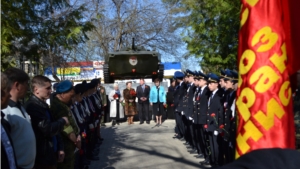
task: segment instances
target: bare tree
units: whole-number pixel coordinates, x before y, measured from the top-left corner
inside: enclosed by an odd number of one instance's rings
[[[175,32],[172,15],[170,15],[168,11],[159,0],[108,0],[104,1],[96,0],[85,0],[84,3],[88,4],[89,12],[85,15],[94,19],[93,21],[96,28],[92,31],[88,33],[89,39],[90,42],[84,44],[85,46],[74,48],[75,52],[73,58],[79,58],[83,60],[90,58],[102,58],[106,60],[109,52],[122,49],[131,46],[132,38],[135,38],[135,46],[142,46],[150,50],[156,50],[165,54],[164,57],[168,57],[172,60],[180,53],[177,49],[184,44],[180,37]]]

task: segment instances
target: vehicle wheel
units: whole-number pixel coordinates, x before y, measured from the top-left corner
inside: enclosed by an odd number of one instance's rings
[[[104,83],[110,83],[109,65],[108,64],[104,64],[103,67],[103,73]]]

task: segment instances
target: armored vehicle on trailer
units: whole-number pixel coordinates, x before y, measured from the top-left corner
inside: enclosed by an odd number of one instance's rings
[[[114,83],[115,80],[129,79],[148,78],[152,78],[153,82],[157,77],[162,81],[164,74],[164,66],[161,62],[161,58],[159,53],[155,51],[146,50],[145,48],[141,47],[135,47],[134,44],[134,39],[131,48],[127,48],[109,53],[109,55],[103,66],[103,75],[105,83]]]

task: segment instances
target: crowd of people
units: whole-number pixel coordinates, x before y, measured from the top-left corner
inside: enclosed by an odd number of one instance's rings
[[[91,160],[99,160],[99,147],[103,141],[100,130],[101,126],[105,126],[104,121],[104,111],[107,106],[107,101],[105,88],[101,84],[100,79],[93,79],[88,83],[85,81],[79,84],[74,85],[72,81],[66,80],[56,83],[52,86],[50,79],[42,75],[38,75],[30,79],[28,75],[22,70],[15,68],[10,68],[1,74],[1,121],[2,129],[1,135],[2,157],[1,167],[6,168],[43,169],[77,169],[87,168]],[[134,124],[133,119],[138,113],[137,107],[139,110],[140,124],[146,123],[150,125],[149,105],[155,106],[155,112],[157,125],[162,124],[162,114],[166,105],[165,96],[165,90],[158,79],[155,80],[155,85],[151,88],[145,84],[144,79],[140,79],[140,84],[136,90],[132,88],[132,82],[126,82],[126,88],[121,92],[116,82],[114,85],[114,89],[109,93],[108,98],[110,102],[109,115],[113,125],[119,124],[119,121],[127,117],[128,125]],[[20,101],[26,97],[29,87],[31,87],[31,96],[27,99],[23,105]]]
[[[201,164],[214,167],[226,164],[232,162],[234,159],[235,147],[234,149],[235,141],[236,118],[235,103],[238,78],[238,72],[227,69],[221,71],[221,76],[211,73],[206,75],[200,71],[194,71],[186,70],[186,72],[175,72],[173,84],[169,89],[173,94],[173,102],[170,102],[175,114],[176,126],[176,133],[174,138],[184,141],[186,146],[191,154],[195,154],[195,158],[204,158],[205,160],[201,162]]]
[[[117,83],[114,84],[114,89],[110,92],[108,97],[110,101],[110,119],[112,119],[112,125],[120,124],[119,123],[123,118],[127,117],[128,125],[134,124],[133,120],[135,115],[139,116],[140,125],[145,123],[150,124],[151,118],[151,114],[149,110],[149,106],[153,107],[152,108],[152,113],[156,118],[155,123],[156,121],[156,126],[160,126],[162,123],[162,116],[165,112],[166,104],[166,92],[164,88],[161,84],[159,79],[155,79],[154,82],[155,85],[151,87],[145,84],[145,80],[140,78],[140,85],[138,85],[136,89],[132,89],[132,82],[130,81],[126,83],[126,88],[121,92]]]
[[[23,71],[16,68],[10,68],[1,74],[1,168],[46,169],[75,169],[87,168],[91,160],[99,160],[99,147],[103,141],[100,130],[100,126],[104,126],[104,111],[109,102],[109,114],[113,126],[120,123],[123,118],[127,117],[128,126],[134,124],[133,119],[135,115],[139,115],[140,125],[145,123],[150,124],[151,116],[148,107],[152,107],[152,112],[155,117],[156,126],[160,126],[162,122],[162,116],[166,109],[169,115],[174,115],[176,123],[174,139],[184,140],[189,152],[197,158],[204,158],[201,164],[216,167],[232,162],[235,155],[236,111],[235,104],[238,79],[238,73],[228,69],[222,70],[220,75],[210,73],[206,75],[200,71],[176,72],[167,91],[161,84],[159,79],[155,79],[153,87],[146,85],[144,79],[140,79],[140,84],[136,89],[132,89],[132,82],[127,82],[124,90],[120,91],[118,84],[114,83],[114,89],[109,92],[107,101],[105,88],[101,84],[100,79],[93,79],[89,83],[85,81],[75,85],[71,81],[65,80],[52,86],[50,78],[40,75],[31,78]],[[29,87],[31,87],[31,95],[23,105],[19,101],[25,98]],[[299,90],[295,97],[299,102]]]
[[[235,105],[236,99],[236,93],[238,86],[238,73],[235,71],[227,69],[221,71],[219,75],[213,73],[205,74],[200,71],[193,71],[187,70],[184,72],[175,72],[172,84],[169,88],[167,97],[168,99],[167,103],[171,105],[171,111],[174,111],[176,122],[176,132],[174,138],[185,142],[186,147],[191,154],[195,154],[195,157],[205,159],[199,163],[205,166],[219,167],[231,163],[235,160],[236,131],[237,123],[237,114]],[[294,98],[294,107],[296,130],[296,148],[300,150],[299,137],[298,135],[300,130],[299,123],[299,107],[300,71],[298,71],[297,78],[297,88],[293,98]],[[270,150],[270,152],[275,152],[278,150]],[[283,151],[282,153],[289,153]]]
[[[74,86],[72,82],[67,80],[60,82],[54,86],[55,90],[53,93],[52,89],[51,80],[45,76],[37,75],[30,80],[29,76],[22,70],[15,68],[10,68],[1,74],[1,134],[1,167],[11,169],[15,168],[32,169],[53,169],[57,168],[62,169],[77,169],[87,168],[91,160],[98,160],[99,148],[103,140],[100,131],[100,124],[103,123],[103,115],[104,109],[107,103],[106,97],[105,88],[101,87],[99,79],[93,79],[89,84],[85,81]],[[23,105],[19,102],[26,96],[29,86],[31,87],[31,95]]]

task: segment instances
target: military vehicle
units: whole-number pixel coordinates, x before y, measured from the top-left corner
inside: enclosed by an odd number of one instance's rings
[[[164,66],[161,62],[161,58],[159,53],[155,51],[146,50],[146,49],[142,47],[138,47],[134,46],[134,38],[133,40],[131,48],[125,48],[121,50],[109,53],[108,58],[103,66],[103,75],[105,83],[114,83],[115,80],[129,79],[148,78],[152,78],[153,82],[157,77],[162,81],[164,74]]]

